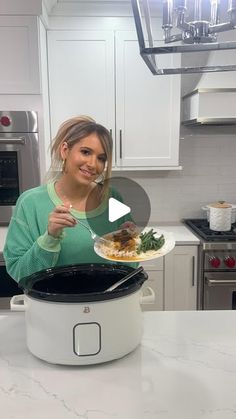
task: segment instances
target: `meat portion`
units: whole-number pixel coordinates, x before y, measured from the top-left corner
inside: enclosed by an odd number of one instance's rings
[[[112,238],[113,242],[114,240],[114,245],[117,251],[135,251],[136,247],[136,242],[135,238],[138,236],[137,232],[132,231],[125,229],[124,229],[119,232],[115,233],[113,233]]]

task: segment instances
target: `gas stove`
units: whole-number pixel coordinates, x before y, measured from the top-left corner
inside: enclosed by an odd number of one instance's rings
[[[207,271],[212,269],[217,271],[236,270],[236,223],[232,224],[232,227],[230,231],[221,232],[211,230],[209,227],[209,222],[205,219],[185,219],[184,222],[191,230],[199,236],[201,243],[199,247],[199,259],[202,265],[202,269]]]
[[[184,223],[190,227],[193,231],[203,239],[207,241],[222,242],[235,241],[236,243],[236,223],[232,224],[231,230],[229,231],[214,231],[209,228],[209,222],[205,219],[184,219]]]
[[[218,310],[219,309],[236,309],[236,223],[232,224],[231,230],[226,232],[214,231],[209,228],[209,222],[205,219],[184,219],[183,222],[200,238],[200,242],[198,260],[198,302],[197,300],[198,309]]]

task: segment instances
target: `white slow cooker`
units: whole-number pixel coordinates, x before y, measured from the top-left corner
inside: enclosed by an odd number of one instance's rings
[[[153,292],[149,287],[149,295],[143,297],[141,290],[143,282],[148,278],[146,272],[142,271],[115,290],[105,293],[106,289],[134,269],[126,265],[104,264],[82,264],[48,269],[32,275],[22,280],[20,284],[24,291],[24,295],[14,296],[11,301],[11,310],[25,310],[27,345],[31,353],[41,359],[51,363],[73,365],[83,365],[100,363],[120,358],[132,351],[139,345],[142,335],[142,313],[140,303],[153,303],[155,296]]]

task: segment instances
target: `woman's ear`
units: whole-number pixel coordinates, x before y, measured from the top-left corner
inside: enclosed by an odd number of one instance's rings
[[[65,142],[61,145],[60,154],[61,152],[61,157],[63,161],[66,160],[68,153],[68,146],[67,142]]]

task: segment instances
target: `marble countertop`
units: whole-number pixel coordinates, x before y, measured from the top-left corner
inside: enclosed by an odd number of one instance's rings
[[[141,345],[134,352],[119,360],[94,366],[73,367],[52,365],[40,360],[29,353],[26,346],[24,313],[1,311],[0,317],[0,395],[1,417],[5,419],[40,419],[47,417],[62,419],[235,419],[236,415],[236,311],[230,311],[143,312],[144,333]]]
[[[169,232],[173,232],[174,237],[176,242],[176,245],[197,245],[199,244],[199,240],[187,227],[182,224],[173,224],[175,225],[167,224],[163,224],[162,226],[161,222],[158,226],[154,225],[153,228],[158,230],[159,229],[165,230]],[[3,251],[3,249],[7,233],[7,227],[0,227],[0,258]]]
[[[153,228],[157,230],[161,229],[168,232],[172,232],[176,243],[176,245],[198,245],[200,242],[199,238],[192,232],[191,232],[189,228],[182,224],[163,224],[162,226],[161,222],[158,226],[153,225]]]

